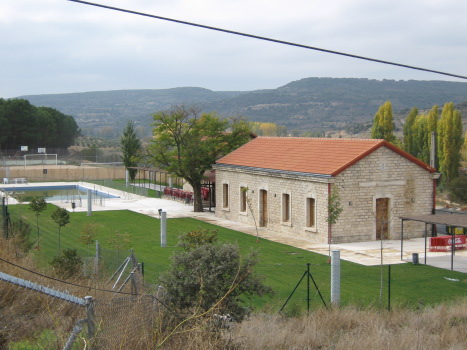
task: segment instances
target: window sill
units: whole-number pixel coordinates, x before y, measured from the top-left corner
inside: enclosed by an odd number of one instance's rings
[[[316,227],[305,227],[304,230],[305,232],[316,233],[317,233],[317,231]]]
[[[230,208],[226,207],[228,208],[222,208],[222,211],[230,212]]]
[[[240,210],[239,215],[246,216],[248,216],[248,214],[245,210],[245,212],[241,212]]]
[[[292,223],[290,222],[281,222],[282,227],[283,226],[292,227]]]

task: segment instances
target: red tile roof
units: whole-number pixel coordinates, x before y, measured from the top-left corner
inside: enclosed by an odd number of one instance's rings
[[[353,139],[331,138],[306,138],[284,137],[258,137],[220,159],[215,163],[228,165],[297,172],[328,175],[335,176],[377,149],[384,146],[394,151],[430,172],[436,171],[421,161],[386,141],[379,139]]]

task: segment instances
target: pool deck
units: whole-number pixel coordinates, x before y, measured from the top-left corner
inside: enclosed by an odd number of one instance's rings
[[[258,228],[259,237],[328,256],[330,250],[339,250],[341,259],[369,266],[381,265],[381,248],[383,248],[383,264],[398,264],[412,262],[412,253],[419,253],[419,262],[423,265],[425,258],[425,238],[406,239],[403,243],[403,256],[401,261],[401,240],[374,241],[326,245],[302,238],[288,235],[263,228]],[[159,218],[159,209],[165,210],[168,219],[173,218],[189,217],[220,226],[255,236],[257,235],[256,228],[253,226],[216,217],[214,213],[207,211],[200,213],[193,211],[193,206],[172,200],[145,197],[85,182],[57,182],[53,183],[33,183],[28,186],[52,186],[77,185],[121,197],[119,198],[107,198],[92,204],[92,211],[121,210],[129,210],[153,217]],[[427,252],[426,258],[428,265],[436,266],[441,268],[450,269],[451,265],[451,252]],[[454,257],[454,270],[467,273],[467,250],[456,250]],[[55,201],[51,203],[72,211],[71,202]],[[82,203],[73,210],[77,212],[87,212],[87,203]],[[7,184],[0,187],[25,187],[25,184]],[[9,197],[9,204],[16,204],[15,200]]]

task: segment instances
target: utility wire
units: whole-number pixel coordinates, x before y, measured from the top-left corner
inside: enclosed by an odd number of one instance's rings
[[[49,276],[40,273],[29,269],[4,259],[0,257],[0,261],[10,265],[28,272],[35,275],[48,279],[65,284],[86,289],[116,294],[125,295],[133,295],[135,294],[104,289],[88,286],[86,286],[70,282],[62,280]],[[170,312],[178,318],[180,319],[182,318],[172,310],[162,301],[154,295],[150,295]]]
[[[48,279],[65,284],[69,285],[86,289],[90,289],[98,291],[107,292],[117,294],[121,294],[132,295],[131,293],[121,292],[116,291],[97,288],[96,287],[86,286],[66,281],[46,275],[43,274],[29,269],[4,259],[0,257],[0,261],[1,261],[10,265],[28,272],[34,275],[35,275]]]
[[[230,34],[247,37],[260,40],[291,46],[328,53],[357,59],[389,65],[415,70],[448,76],[467,80],[467,76],[450,73],[414,66],[388,61],[366,57],[332,50],[315,47],[281,40],[261,36],[239,32],[231,30],[194,23],[160,16],[124,9],[80,0],[66,0],[73,2],[97,7],[136,15],[172,22],[207,29]]]

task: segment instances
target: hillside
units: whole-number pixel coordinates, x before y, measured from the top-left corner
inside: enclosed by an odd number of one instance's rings
[[[433,81],[414,81],[374,80],[350,78],[305,78],[274,89],[263,90],[222,92],[193,87],[152,90],[127,90],[46,95],[21,96],[37,106],[47,106],[55,108],[66,114],[74,116],[78,124],[85,133],[93,135],[101,128],[113,128],[118,134],[126,121],[131,119],[149,132],[153,113],[176,104],[195,105],[201,107],[205,111],[215,111],[224,116],[242,115],[252,121],[273,122],[286,126],[289,130],[298,129],[302,130],[335,129],[342,128],[350,124],[370,121],[381,104],[388,100],[392,102],[395,114],[405,115],[411,107],[415,106],[422,110],[431,108],[435,104],[441,105],[450,101],[460,104],[467,101],[467,83],[461,82]],[[465,102],[462,109],[467,108]]]

